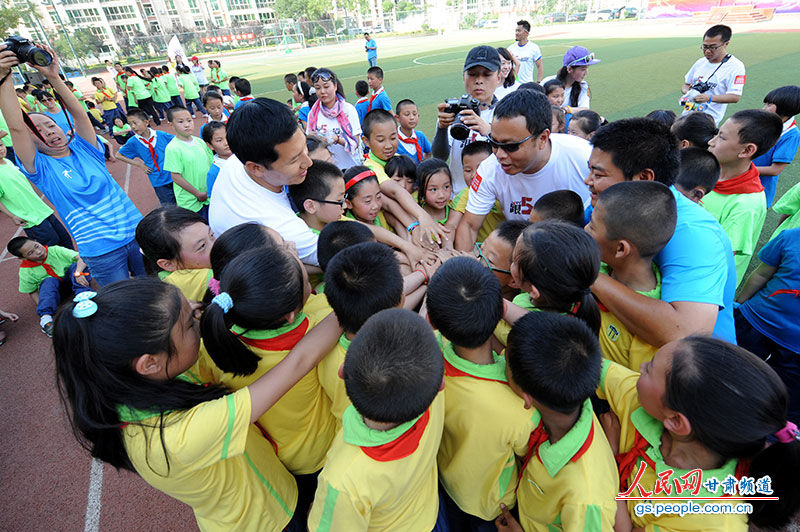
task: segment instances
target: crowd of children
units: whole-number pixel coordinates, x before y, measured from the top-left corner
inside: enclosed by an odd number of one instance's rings
[[[508,50],[481,46],[468,52],[464,89],[481,103],[481,112],[461,111],[467,139],[454,139],[454,117],[442,103],[433,144],[418,128],[419,107],[408,97],[391,104],[381,67],[372,65],[355,85],[356,105],[350,104],[339,76],[326,67],[284,76],[289,105],[254,96],[248,79],[229,75],[212,59],[207,80],[199,63],[141,69],[115,64],[114,86],[95,76],[93,102],[57,76],[58,62],[37,69],[52,81],[20,88],[0,79],[0,104],[13,145],[1,143],[0,209],[26,231],[6,245],[20,261],[19,291],[32,296],[43,332],[53,338],[60,390],[76,433],[95,458],[137,473],[152,486],[191,506],[201,530],[355,531],[726,530],[784,526],[800,507],[793,477],[800,459],[800,184],[773,202],[778,178],[796,154],[800,137],[794,118],[800,111],[800,86],[779,87],[765,96],[763,109],[736,111],[719,127],[701,111],[678,117],[668,109],[611,123],[589,108],[588,85],[571,75],[520,85]],[[103,133],[119,143],[116,159],[145,173],[161,206],[142,217],[107,171],[102,151]],[[641,510],[667,496],[700,505],[723,502],[723,481],[733,482],[741,496],[776,495],[779,501],[751,499],[751,514],[660,513]],[[585,186],[549,186],[548,165],[567,154],[592,154],[575,171]],[[494,205],[485,198],[486,183],[500,177],[534,183],[536,192],[511,205],[500,192]],[[213,205],[238,191],[264,211],[221,224]],[[768,207],[784,215],[770,242],[757,250]],[[678,320],[656,302],[697,322],[685,330],[665,332],[652,322]],[[685,266],[691,244],[712,257],[689,276]],[[0,76],[17,60],[0,45]],[[676,296],[705,279],[710,286],[693,297]],[[289,225],[310,235],[306,242],[287,237]],[[569,69],[595,63],[588,56],[569,61]],[[52,202],[55,212],[33,191],[28,179]],[[247,187],[235,185],[234,171],[245,177]],[[754,254],[761,262],[744,278]],[[480,199],[487,215],[472,212]]]

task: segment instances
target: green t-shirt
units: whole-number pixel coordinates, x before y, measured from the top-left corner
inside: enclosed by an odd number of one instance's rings
[[[170,96],[167,88],[164,82],[161,78],[154,78],[151,82],[151,87],[153,94],[154,101],[159,103],[170,102]]]
[[[206,179],[209,170],[213,162],[213,153],[199,137],[192,137],[191,143],[183,141],[176,137],[166,146],[163,167],[166,171],[178,173],[200,192],[207,192]],[[209,203],[207,199],[204,203],[198,202],[196,197],[176,184],[173,184],[177,205],[196,212]]]
[[[11,134],[10,134],[7,123],[1,111],[0,112],[0,130],[4,131],[7,133],[1,140],[3,144],[7,147],[11,147],[13,146]]]
[[[112,129],[113,135],[119,135],[121,136],[131,132],[131,128],[129,124],[125,124],[121,127],[119,127],[115,125],[112,126]]]
[[[536,310],[535,305],[531,302],[529,294],[524,291],[513,298],[512,303],[527,310],[532,311]]]
[[[48,217],[53,214],[53,210],[48,207],[34,191],[30,183],[17,167],[5,158],[0,165],[0,200],[12,214],[26,221],[25,228],[29,228],[40,224]]]
[[[85,101],[80,99],[83,97],[83,92],[78,89],[73,87],[72,92],[78,100],[80,104],[85,112],[88,112],[88,108]]]
[[[178,78],[178,84],[183,87],[184,91],[184,98],[188,100],[193,100],[199,98],[199,86],[196,77],[192,74],[181,74]]]
[[[129,99],[131,94],[135,97],[137,101],[139,100],[151,98],[151,95],[146,86],[144,80],[137,76],[130,76],[127,81],[127,88]]]
[[[47,264],[57,276],[63,278],[67,268],[73,263],[77,261],[78,256],[78,252],[59,246],[49,246],[47,249],[47,256],[43,264]],[[37,291],[42,281],[49,277],[50,275],[44,266],[25,267],[21,266],[19,270],[19,293],[32,293]]]
[[[179,96],[180,92],[175,77],[171,74],[166,74],[161,78],[164,82],[170,96]]]
[[[741,194],[722,194],[712,191],[703,197],[703,205],[718,221],[729,237],[734,254],[737,276],[737,286],[741,283],[758,242],[759,236],[765,220],[766,212],[766,197],[764,192]]]
[[[800,226],[800,183],[797,183],[791,188],[776,202],[772,206],[773,211],[780,214],[785,214],[789,216],[774,232],[771,236],[770,240],[774,239],[779,233],[785,230],[795,228]]]

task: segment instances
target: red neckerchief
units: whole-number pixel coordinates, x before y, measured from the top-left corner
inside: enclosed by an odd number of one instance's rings
[[[303,337],[309,328],[309,319],[306,317],[300,324],[289,331],[276,337],[265,339],[253,339],[243,336],[239,336],[240,340],[246,344],[266,351],[284,351],[291,350]]]
[[[498,382],[507,385],[508,383],[504,381],[495,379],[491,379],[483,377],[476,376],[465,372],[457,368],[451,364],[445,359],[444,361],[445,369],[445,375],[449,377],[470,377],[475,379],[494,382]]]
[[[645,453],[650,445],[648,441],[638,432],[640,431],[634,429],[635,433],[634,443],[631,449],[624,453],[617,454],[615,457],[618,467],[620,482],[620,493],[627,492],[629,479],[637,464],[638,458],[642,458],[648,466],[655,470],[655,462]]]
[[[255,98],[251,95],[247,95],[249,96],[240,97],[240,100],[238,101],[249,101]]]
[[[46,263],[48,251],[48,246],[44,246],[45,250],[45,256],[44,261],[40,262],[36,262],[25,259],[21,262],[20,267],[23,268],[28,268],[43,267],[46,272],[48,276],[56,278],[61,280],[61,277],[57,275],[50,265]]]
[[[518,476],[517,485],[515,489],[515,493],[517,491],[525,470],[534,453],[541,462],[538,451],[541,444],[548,440],[549,437],[545,429],[543,422],[541,419],[539,424],[529,437],[528,450]],[[570,461],[575,462],[587,452],[593,440],[594,428],[593,422],[584,444],[575,452]]]
[[[382,462],[387,462],[401,459],[407,457],[416,451],[429,421],[430,417],[430,413],[427,409],[424,414],[403,434],[394,440],[385,444],[373,447],[363,446],[360,447],[365,454],[374,460]]]
[[[144,139],[143,137],[137,136],[141,142],[147,146],[150,152],[152,159],[157,171],[161,172],[158,162],[158,160],[153,143],[157,142],[157,137],[155,133],[149,139]]]
[[[366,96],[362,98],[361,97],[358,101],[357,99],[357,104],[359,104],[365,102],[369,100],[369,98],[370,97]]]
[[[718,181],[713,191],[723,195],[744,194],[763,192],[764,188],[760,180],[758,171],[754,164],[751,162],[750,168],[744,173],[734,178],[722,181]]]
[[[371,111],[371,107],[374,100],[377,96],[383,92],[384,92],[384,88],[382,86],[379,90],[369,97],[368,112]]]
[[[400,141],[406,144],[413,144],[415,147],[415,152],[418,163],[422,161],[423,156],[423,152],[419,142],[418,137],[414,134],[412,129],[412,135],[408,137],[404,137],[398,129],[398,137]]]

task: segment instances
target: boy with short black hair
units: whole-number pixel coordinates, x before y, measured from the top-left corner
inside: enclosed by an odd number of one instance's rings
[[[239,102],[239,97],[236,93],[235,86],[236,81],[241,78],[237,76],[230,76],[228,80],[228,84],[234,104],[235,109],[235,104]]]
[[[510,270],[514,247],[520,234],[531,222],[519,220],[507,220],[500,223],[496,229],[490,233],[484,241],[476,244],[474,251],[483,266],[491,270],[500,283],[504,299],[513,300],[519,293],[519,288],[511,275]]]
[[[380,66],[371,66],[367,72],[367,82],[372,92],[371,96],[369,97],[368,112],[375,109],[383,109],[391,114],[393,109],[389,98],[383,86],[384,73]]]
[[[491,344],[492,333],[503,315],[503,300],[500,284],[489,271],[470,258],[457,256],[443,264],[428,284],[427,307],[429,321],[443,336],[443,352],[445,364],[445,413],[444,430],[438,456],[440,482],[446,493],[445,504],[450,528],[462,531],[477,530],[490,525],[500,512],[500,503],[514,507],[517,470],[515,454],[524,455],[533,425],[523,403],[508,386],[505,359],[493,351]]]
[[[331,413],[341,422],[344,411],[350,404],[343,382],[338,373],[351,342],[364,323],[377,312],[402,305],[404,283],[395,254],[388,246],[375,242],[363,242],[342,250],[331,259],[325,270],[325,294],[344,331],[337,344],[318,366],[319,381],[332,403]]]
[[[53,317],[61,301],[61,291],[69,286],[75,295],[89,289],[91,279],[86,271],[87,266],[76,251],[59,246],[46,246],[26,237],[20,236],[11,239],[7,245],[8,252],[21,259],[19,274],[19,293],[30,294],[37,307],[36,311],[40,318],[40,326],[43,333],[52,338]]]
[[[356,244],[366,242],[375,242],[374,236],[368,227],[364,224],[354,221],[337,220],[328,224],[320,231],[318,242],[318,248],[317,252],[320,269],[325,271],[330,260],[340,251]]]
[[[661,274],[653,259],[665,246],[674,233],[677,221],[677,211],[676,200],[669,188],[660,183],[649,181],[630,181],[615,184],[601,192],[586,230],[598,244],[603,262],[601,270],[629,288],[645,296],[657,299],[661,298]],[[621,321],[604,307],[600,306],[601,313],[600,346],[607,358],[638,372],[642,363],[651,360],[657,349],[631,333]]]
[[[389,112],[382,109],[377,109],[367,113],[362,123],[362,139],[365,145],[369,150],[364,165],[376,172],[379,182],[384,182],[387,178],[384,168],[386,163],[397,151],[398,146],[397,123],[393,115]]]
[[[165,148],[163,169],[171,173],[173,181],[173,187],[177,205],[198,213],[206,220],[208,220],[207,174],[213,162],[213,154],[203,140],[192,135],[194,128],[194,123],[191,115],[187,109],[182,107],[170,107],[167,112],[167,119],[174,128],[175,136]]]
[[[419,120],[419,114],[416,104],[411,99],[404,99],[397,103],[396,114],[397,120],[399,125],[398,130],[398,137],[399,143],[397,153],[403,155],[407,155],[413,159],[416,163],[420,162],[431,157],[431,146],[429,141],[423,132],[416,130]]]
[[[161,68],[162,76],[170,98],[170,102],[171,106],[184,106],[184,102],[181,96],[175,75],[171,74],[168,66],[164,64]]]
[[[800,132],[794,119],[795,115],[800,114],[800,86],[783,86],[769,92],[764,99],[764,110],[776,113],[783,122],[783,128],[779,139],[774,146],[765,153],[755,158],[753,162],[759,172],[761,181],[764,187],[767,201],[767,208],[771,207],[776,193],[778,179],[788,164],[792,162],[800,146]]]
[[[359,118],[359,122],[363,123],[364,118],[369,110],[369,86],[367,82],[363,80],[358,80],[355,84],[355,92],[357,97],[357,101],[355,105],[355,108]]]
[[[428,324],[419,316],[407,310],[389,309],[380,312],[368,319],[350,345],[342,369],[347,394],[353,404],[345,410],[342,429],[335,438],[320,476],[308,523],[312,532],[324,530],[379,530],[387,532],[403,530],[433,530],[439,514],[436,457],[441,438],[444,415],[444,397],[440,392],[443,383],[444,367],[441,350]]]
[[[488,142],[480,140],[469,143],[465,146],[461,152],[462,165],[463,171],[463,179],[466,185],[460,192],[456,193],[453,201],[455,210],[462,213],[466,212],[466,208],[470,192],[470,186],[477,172],[477,170],[481,162],[493,154],[492,149]],[[502,209],[497,201],[490,212],[486,217],[479,231],[477,239],[478,242],[484,241],[488,236],[505,218]],[[460,177],[453,175],[454,183]]]
[[[725,121],[716,136],[709,143],[709,151],[719,160],[721,171],[720,178],[713,190],[703,198],[704,206],[718,221],[730,238],[736,266],[737,286],[741,283],[757,244],[766,215],[766,196],[760,180],[758,170],[752,161],[769,150],[779,139],[783,126],[781,118],[773,112],[752,109],[737,112]]]
[[[675,182],[675,188],[693,202],[700,203],[703,197],[715,187],[720,175],[720,166],[715,156],[705,149],[690,146],[680,150],[681,160],[680,170]]]
[[[294,89],[298,82],[298,76],[292,73],[288,74],[284,75],[283,81],[286,88],[292,94]]]
[[[616,497],[619,487],[617,467],[612,451],[592,410],[590,397],[595,391],[600,380],[602,356],[596,336],[584,322],[571,316],[548,312],[529,312],[517,321],[509,334],[506,355],[509,385],[524,400],[526,408],[536,407],[532,420],[536,428],[531,434],[517,493],[520,523],[524,530],[556,529],[569,530],[612,530],[617,509]],[[496,523],[500,526],[516,521],[504,507]]]
[[[345,193],[343,177],[340,169],[334,164],[322,161],[315,161],[309,169],[303,182],[295,185],[289,185],[288,191],[293,203],[298,210],[298,214],[315,234],[319,235],[325,225],[339,220],[344,212],[344,199]]]
[[[233,81],[234,89],[234,93],[239,98],[234,105],[234,111],[246,103],[254,99],[251,93],[251,85],[248,79],[242,78],[237,78]]]
[[[131,107],[127,116],[129,125],[134,134],[118,151],[117,158],[123,162],[137,167],[146,174],[161,205],[176,205],[176,198],[173,188],[173,178],[171,172],[164,168],[166,157],[165,153],[168,145],[174,140],[174,135],[158,130],[151,129],[148,115],[142,109]]]
[[[574,191],[564,189],[547,193],[538,199],[534,204],[529,218],[531,222],[537,222],[545,220],[560,220],[580,227],[584,227],[584,211],[583,202],[580,196]]]

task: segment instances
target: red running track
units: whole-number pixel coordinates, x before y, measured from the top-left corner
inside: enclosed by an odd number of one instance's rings
[[[51,341],[40,330],[35,308],[29,296],[18,293],[18,259],[4,252],[0,258],[0,309],[20,315],[17,323],[8,322],[2,326],[8,336],[6,344],[0,347],[0,407],[3,414],[0,436],[0,530],[27,532],[48,530],[53,531],[185,531],[198,530],[191,508],[152,488],[134,473],[117,471],[109,466],[93,466],[89,452],[81,448],[72,434],[57,392]],[[144,173],[120,161],[107,165],[120,186],[127,187],[128,194],[142,213],[146,214],[157,206],[157,199]],[[5,252],[5,245],[18,231],[7,216],[0,215],[0,249]],[[202,118],[196,118],[194,134],[199,135]],[[169,124],[163,123],[158,129],[171,131]]]

